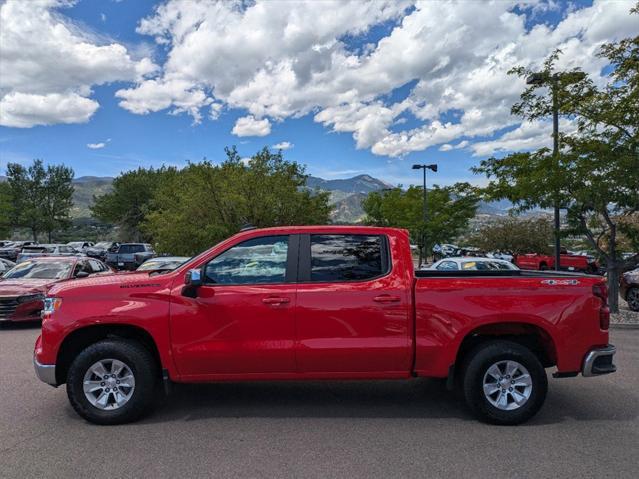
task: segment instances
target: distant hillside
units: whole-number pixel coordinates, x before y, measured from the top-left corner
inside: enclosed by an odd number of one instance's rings
[[[312,189],[317,188],[326,191],[339,191],[345,193],[368,193],[393,186],[369,175],[359,175],[354,177],[346,179],[338,179],[328,180],[313,176],[309,176],[307,180],[307,186]]]
[[[74,202],[74,206],[71,212],[72,218],[82,218],[91,216],[90,207],[93,201],[93,196],[99,196],[107,193],[112,190],[113,177],[106,177],[84,176],[73,179],[73,185],[75,189],[73,197]]]

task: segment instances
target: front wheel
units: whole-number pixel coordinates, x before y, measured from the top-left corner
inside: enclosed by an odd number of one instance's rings
[[[470,353],[465,364],[463,380],[463,390],[466,403],[478,418],[490,423],[502,425],[513,425],[525,422],[537,413],[543,404],[547,391],[547,380],[546,373],[540,361],[529,349],[510,341],[498,340],[483,344]]]
[[[98,342],[88,347],[79,354],[72,363],[67,376],[67,394],[73,408],[82,417],[91,422],[98,424],[119,424],[133,421],[139,418],[149,410],[154,403],[158,372],[156,361],[148,350],[135,341],[110,339]]]

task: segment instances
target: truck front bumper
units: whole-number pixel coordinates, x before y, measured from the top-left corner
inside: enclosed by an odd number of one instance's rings
[[[56,379],[55,369],[56,365],[47,365],[39,363],[35,357],[33,359],[35,371],[38,378],[42,381],[52,386],[57,387],[58,385]]]
[[[614,346],[609,344],[606,347],[591,349],[585,357],[582,370],[582,375],[585,377],[589,377],[607,374],[615,372],[617,368],[613,363],[613,357],[616,351]]]

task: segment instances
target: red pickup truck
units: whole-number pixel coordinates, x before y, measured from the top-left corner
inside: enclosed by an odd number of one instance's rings
[[[459,386],[470,408],[482,419],[497,424],[517,424],[529,419],[540,409],[547,392],[546,368],[556,367],[555,377],[592,376],[614,372],[614,347],[608,344],[609,313],[606,288],[601,278],[574,274],[513,271],[413,271],[408,232],[389,228],[316,226],[312,227],[286,227],[243,231],[196,257],[174,271],[162,273],[137,272],[78,280],[53,286],[44,302],[42,333],[35,344],[34,363],[38,378],[54,386],[66,383],[68,396],[75,411],[92,423],[111,424],[133,421],[149,411],[162,381],[167,392],[172,382],[272,380],[448,378],[449,387]]]
[[[588,256],[571,254],[563,250],[560,255],[560,269],[566,271],[584,272],[592,275],[598,271],[599,266],[594,258]],[[551,255],[540,254],[536,253],[516,255],[514,262],[520,269],[529,270],[542,270],[540,271],[555,269],[555,257]]]

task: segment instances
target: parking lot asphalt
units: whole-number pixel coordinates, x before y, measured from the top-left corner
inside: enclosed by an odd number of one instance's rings
[[[639,468],[639,330],[612,330],[610,341],[618,347],[616,374],[597,378],[550,379],[549,396],[543,409],[530,423],[515,427],[488,426],[470,417],[462,402],[446,390],[442,381],[427,380],[370,382],[238,383],[178,386],[153,415],[135,424],[108,427],[91,425],[77,416],[68,404],[64,387],[54,389],[35,379],[32,364],[32,348],[38,333],[38,326],[0,326],[0,477],[81,477],[104,478],[139,477],[301,477],[305,478],[438,477],[635,477]]]

